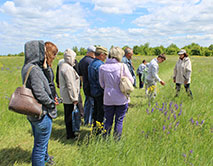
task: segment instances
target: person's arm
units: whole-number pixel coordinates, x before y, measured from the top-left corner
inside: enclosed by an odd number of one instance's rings
[[[177,62],[174,69],[173,80],[175,84],[176,82],[177,70]]]
[[[60,87],[59,84],[59,65],[57,65],[56,74],[56,79],[57,87],[59,88]]]
[[[159,83],[161,80],[159,77],[157,71],[158,73],[158,71],[157,67],[158,69],[157,65],[153,65],[152,68],[152,77],[154,77]]]
[[[184,83],[187,84],[191,76],[192,69],[191,66],[191,61],[190,60],[186,62],[186,67],[185,71],[186,75],[185,73],[185,79]]]
[[[134,79],[131,74],[126,64],[122,64],[124,65],[120,67],[123,67],[123,76],[124,76],[128,77],[132,84],[134,83]]]
[[[73,70],[69,69],[67,70],[63,73],[65,81],[66,81],[67,89],[68,87],[68,92],[70,99],[73,103],[76,103],[78,100],[78,95],[79,95],[77,91],[77,87],[74,85],[77,85],[73,82],[76,81],[76,76],[74,72],[75,72],[73,68]]]
[[[101,68],[100,66],[99,71],[99,80],[100,86],[104,89],[105,88],[104,79],[104,74],[102,69]]]
[[[34,67],[30,73],[29,78],[31,83],[32,91],[34,95],[34,96],[38,101],[40,103],[43,105],[44,105],[49,108],[53,108],[55,107],[55,103],[54,99],[51,99],[51,98],[45,90],[44,85],[44,81],[43,83],[44,78],[42,77],[45,77],[44,74],[39,73],[38,71],[34,70]]]

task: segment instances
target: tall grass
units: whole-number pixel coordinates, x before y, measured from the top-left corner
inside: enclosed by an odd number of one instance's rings
[[[160,65],[159,76],[166,82],[166,86],[158,85],[157,90],[158,95],[150,106],[145,96],[144,89],[136,89],[131,95],[131,101],[128,112],[125,116],[122,139],[119,141],[114,141],[113,136],[111,136],[105,140],[100,137],[96,137],[90,134],[90,127],[81,126],[80,137],[76,140],[66,140],[66,136],[63,115],[63,105],[58,105],[58,118],[53,121],[53,129],[49,145],[49,154],[53,156],[57,166],[84,165],[90,166],[97,165],[101,165],[105,166],[112,165],[120,166],[136,165],[140,166],[167,165],[175,166],[190,165],[209,166],[213,165],[213,154],[212,137],[213,127],[212,120],[213,98],[213,58],[201,57],[190,57],[192,62],[193,67],[191,88],[194,98],[193,100],[188,97],[183,87],[178,98],[174,98],[175,92],[175,86],[172,80],[173,69],[178,57],[176,56],[168,56],[167,60]],[[0,166],[16,165],[17,166],[27,166],[31,165],[31,153],[33,145],[33,140],[31,127],[25,116],[12,112],[8,110],[8,99],[17,86],[21,86],[21,68],[24,61],[23,57],[0,57],[0,133]],[[155,57],[135,56],[132,61],[136,69],[143,59],[149,61]],[[58,61],[58,60],[63,57],[59,57],[54,63],[54,72]]]

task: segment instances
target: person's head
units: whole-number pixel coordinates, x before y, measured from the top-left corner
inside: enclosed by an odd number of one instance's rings
[[[188,53],[187,55],[186,50],[182,49],[178,52],[178,54],[180,59],[184,59],[184,57],[188,57]]]
[[[96,48],[95,57],[100,60],[102,61],[106,61],[105,60],[108,54],[108,52],[107,48],[101,46],[97,46]]]
[[[159,55],[158,55],[157,59],[159,64],[160,63],[161,63],[165,61],[166,59],[166,58],[165,54],[161,54]]]
[[[87,52],[86,56],[91,56],[89,57],[95,58],[96,47],[92,46],[90,46],[87,48]]]
[[[141,62],[146,65],[148,63],[146,62],[148,61],[144,60]]]
[[[45,54],[47,61],[47,63],[51,68],[52,64],[52,63],[56,56],[58,52],[58,49],[56,45],[51,42],[47,41],[49,42],[45,42]]]
[[[123,55],[127,56],[125,57],[130,60],[131,59],[133,54],[133,50],[131,48],[127,47],[128,48],[125,48],[124,52],[126,53]]]
[[[72,50],[69,48],[65,50],[64,55],[64,62],[68,63],[69,64],[72,66],[76,65],[75,64],[75,61],[76,53]]]
[[[120,47],[112,47],[109,52],[110,58],[114,58],[117,59],[118,62],[121,62],[122,58],[124,54],[123,48],[122,50]]]

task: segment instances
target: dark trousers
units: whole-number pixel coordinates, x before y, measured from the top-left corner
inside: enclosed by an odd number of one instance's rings
[[[184,84],[185,89],[188,95],[192,97],[192,91],[190,89],[190,83],[188,84]],[[180,83],[176,83],[176,95],[177,97],[179,93],[181,88],[181,84]]]
[[[95,127],[96,125],[96,121],[100,122],[101,123],[103,122],[104,116],[103,100],[103,95],[96,97],[94,97],[94,107],[93,118],[94,122],[93,123]]]
[[[75,136],[73,131],[72,128],[72,114],[74,107],[74,105],[72,104],[64,104],[64,119],[66,127],[66,129],[67,139],[71,138],[75,138],[73,137]]]
[[[142,82],[142,78],[141,80],[142,74],[139,73],[139,88],[143,88],[144,82]]]
[[[104,117],[106,121],[105,120],[104,127],[106,130],[107,131],[106,134],[110,134],[111,129],[113,124],[113,120],[115,116],[114,136],[116,136],[120,138],[122,133],[123,124],[123,120],[125,116],[125,112],[126,113],[128,108],[128,104],[124,104],[126,105],[120,105],[116,106],[114,105],[110,106],[104,105],[104,113],[105,111]]]

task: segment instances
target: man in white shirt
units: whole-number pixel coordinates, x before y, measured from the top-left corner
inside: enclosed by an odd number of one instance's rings
[[[165,54],[162,54],[160,55],[156,58],[155,58],[151,61],[149,65],[148,74],[146,80],[147,80],[147,84],[149,96],[151,98],[155,98],[156,94],[156,86],[157,82],[161,82],[159,83],[164,86],[165,84],[165,82],[159,78],[158,73],[159,69],[159,65],[157,64],[164,62],[166,59]]]

